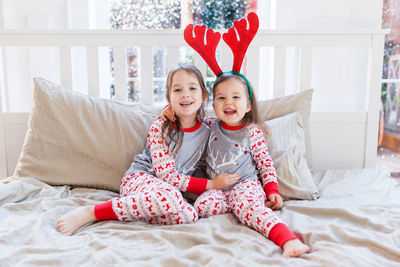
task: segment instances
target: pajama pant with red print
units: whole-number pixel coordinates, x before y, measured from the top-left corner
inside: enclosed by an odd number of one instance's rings
[[[237,184],[229,191],[225,191],[212,189],[205,192],[199,196],[194,204],[194,206],[200,217],[207,217],[218,214],[222,214],[231,212],[238,218],[240,222],[258,231],[281,247],[286,241],[297,238],[283,222],[277,217],[273,211],[265,206],[266,196],[261,184],[258,180],[246,180]]]
[[[152,224],[182,224],[195,222],[198,218],[197,212],[183,197],[180,191],[174,187],[151,175],[141,172],[124,176],[121,182],[120,189],[120,197],[111,200],[105,203],[101,204],[95,206],[95,215],[98,220],[106,220],[113,219],[123,221],[127,221],[140,220]]]

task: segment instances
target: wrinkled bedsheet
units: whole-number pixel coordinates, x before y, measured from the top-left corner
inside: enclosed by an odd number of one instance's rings
[[[283,210],[276,212],[289,226],[292,230],[303,234],[304,242],[311,247],[312,252],[299,258],[289,259],[282,258],[281,249],[257,232],[243,225],[231,214],[220,215],[200,220],[194,224],[165,226],[157,225],[148,225],[142,222],[103,221],[85,226],[72,236],[63,236],[56,231],[56,222],[61,215],[79,206],[98,204],[117,196],[115,192],[83,188],[72,188],[68,186],[50,186],[32,178],[14,179],[5,179],[0,182],[0,266],[120,266],[124,264],[131,266],[279,266],[400,266],[400,184],[390,177],[387,172],[375,170],[326,170],[312,173],[320,191],[320,198],[312,201],[294,200],[284,202]]]

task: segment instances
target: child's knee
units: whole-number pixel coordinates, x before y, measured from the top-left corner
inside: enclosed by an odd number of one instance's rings
[[[205,218],[211,216],[211,214],[209,214],[209,207],[211,199],[210,197],[205,197],[207,196],[200,195],[195,202],[193,206],[198,214],[199,217]]]
[[[126,174],[128,175],[124,175],[120,183],[120,194],[121,196],[125,196],[129,194],[132,190],[132,188],[131,184],[135,181],[135,177],[136,178],[134,174]]]
[[[161,209],[163,209],[167,212],[170,213],[174,213],[178,212],[182,210],[186,202],[180,192],[176,190],[171,190],[167,188],[165,189],[161,189],[157,191],[153,191],[151,194],[153,195]]]
[[[196,222],[198,220],[199,216],[197,211],[194,207],[187,203],[183,209],[182,214],[183,214],[182,218],[182,222],[183,224]]]
[[[225,201],[217,197],[209,196],[201,197],[201,196],[195,201],[194,206],[199,215],[199,217],[205,218],[213,215],[222,214],[230,212],[229,204]]]

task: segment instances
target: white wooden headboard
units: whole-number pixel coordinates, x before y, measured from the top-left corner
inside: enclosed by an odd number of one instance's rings
[[[383,55],[384,36],[387,32],[382,30],[370,31],[344,31],[340,32],[260,30],[249,49],[247,59],[247,75],[253,84],[259,99],[267,97],[277,97],[311,88],[313,84],[313,57],[316,47],[336,48],[341,47],[361,47],[367,51],[367,65],[365,76],[365,110],[320,110],[311,112],[311,129],[313,169],[338,168],[375,168]],[[28,112],[11,112],[9,105],[10,95],[13,89],[9,87],[12,69],[10,67],[11,62],[7,55],[12,52],[13,47],[29,47],[27,65],[30,57],[35,56],[35,47],[52,47],[48,57],[54,57],[59,71],[59,81],[55,80],[43,73],[39,76],[62,84],[66,88],[74,88],[74,74],[72,70],[72,47],[86,47],[87,93],[93,96],[101,96],[102,74],[98,69],[101,47],[110,47],[114,48],[115,92],[115,99],[123,101],[127,100],[126,88],[127,80],[127,71],[126,48],[134,46],[140,51],[140,79],[142,89],[142,102],[146,104],[153,103],[153,79],[152,49],[156,46],[167,47],[166,63],[168,68],[179,63],[179,47],[186,47],[181,30],[35,30],[1,30],[0,35],[1,59],[0,72],[1,85],[0,99],[0,178],[12,175],[22,145],[28,119]],[[221,41],[221,66],[223,70],[230,69],[232,62],[230,49]],[[28,77],[26,94],[32,94],[32,76],[38,76],[36,71],[24,75]],[[206,74],[206,66],[202,59],[195,53],[195,64]],[[288,90],[288,80],[296,76],[296,85]],[[288,59],[291,56],[296,59],[294,68]],[[268,93],[264,91],[267,83],[271,84]],[[21,72],[29,72],[29,68],[20,68]],[[320,88],[314,88],[317,92]]]

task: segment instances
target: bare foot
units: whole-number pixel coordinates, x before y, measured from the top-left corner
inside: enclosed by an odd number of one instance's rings
[[[298,239],[294,239],[286,242],[284,244],[282,248],[283,248],[283,257],[287,258],[292,257],[298,257],[305,253],[308,253],[310,250],[310,248],[299,240]]]
[[[96,221],[96,218],[94,212],[94,206],[83,206],[85,207],[80,207],[75,209],[64,215],[58,220],[57,225],[57,231],[65,235],[71,235],[77,230],[84,225],[88,223]]]

